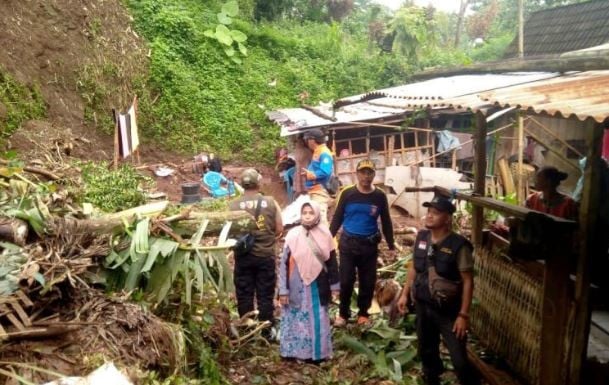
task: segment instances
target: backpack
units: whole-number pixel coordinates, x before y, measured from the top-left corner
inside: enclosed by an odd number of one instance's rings
[[[339,178],[334,174],[332,174],[328,180],[324,185],[324,186],[330,195],[335,195],[339,190],[342,184]]]
[[[240,258],[250,254],[253,249],[256,239],[256,237],[250,232],[238,238],[236,243],[232,247],[235,258]],[[260,210],[261,206],[262,196],[259,196],[258,198],[254,217],[256,221],[260,214]]]

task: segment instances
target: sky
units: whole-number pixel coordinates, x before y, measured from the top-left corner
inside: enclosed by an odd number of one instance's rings
[[[436,9],[441,10],[445,12],[457,12],[459,8],[460,0],[415,0],[416,5],[426,6],[432,4]],[[394,10],[399,8],[402,3],[402,0],[373,0],[376,2],[384,5]]]

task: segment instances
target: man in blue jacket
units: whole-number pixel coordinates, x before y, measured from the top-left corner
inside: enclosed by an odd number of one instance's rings
[[[336,208],[330,228],[332,235],[336,235],[341,226],[343,230],[339,242],[340,263],[339,268],[341,284],[339,314],[333,324],[338,327],[345,325],[350,316],[350,304],[356,276],[356,271],[359,281],[359,289],[357,303],[359,309],[357,323],[362,326],[369,323],[368,312],[372,299],[376,282],[378,247],[381,240],[381,234],[378,227],[378,218],[381,217],[382,231],[389,248],[390,254],[395,255],[395,248],[392,223],[389,211],[388,201],[385,193],[374,186],[375,168],[374,162],[368,159],[363,159],[356,166],[357,184],[347,187],[339,194]]]
[[[334,161],[332,153],[326,144],[326,135],[319,129],[314,128],[303,133],[303,139],[308,148],[312,151],[312,158],[307,168],[302,168],[301,174],[305,179],[305,188],[310,197],[319,204],[322,223],[328,225],[328,204],[331,198],[327,190],[326,185],[333,173],[334,167]]]

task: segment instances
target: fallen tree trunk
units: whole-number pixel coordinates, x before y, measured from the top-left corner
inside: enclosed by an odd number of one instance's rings
[[[21,246],[25,245],[29,230],[28,225],[25,221],[15,218],[0,217],[0,240],[4,240]]]
[[[251,215],[245,211],[233,211],[211,212],[197,211],[197,208],[193,206],[179,214],[161,219],[163,223],[170,224],[182,235],[195,233],[204,219],[209,220],[204,236],[218,235],[227,221],[231,221],[232,225],[229,234],[238,234],[255,229],[256,225]],[[117,213],[109,214],[98,218],[82,219],[64,218],[61,228],[80,233],[105,234],[120,230],[127,224],[132,224],[139,217],[157,217],[163,213],[168,205],[167,200],[137,207]]]
[[[201,223],[206,218],[209,222],[204,235],[218,235],[228,220],[232,222],[229,234],[232,235],[244,233],[256,229],[256,224],[252,215],[245,211],[204,212],[193,211],[189,211],[189,216],[180,220],[175,225],[176,228],[187,234],[193,234],[198,230]]]

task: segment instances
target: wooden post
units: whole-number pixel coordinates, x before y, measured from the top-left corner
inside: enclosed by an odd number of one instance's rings
[[[476,123],[474,137],[475,156],[474,167],[474,195],[483,196],[485,189],[486,163],[486,137],[487,125],[485,116],[480,110],[476,114]],[[473,205],[472,226],[472,241],[475,246],[480,246],[482,242],[482,233],[484,222],[483,211],[483,207],[478,205]]]
[[[555,234],[555,241],[549,244],[551,250],[550,255],[546,256],[546,260],[543,287],[542,317],[540,355],[539,380],[540,385],[548,385],[563,384],[567,369],[565,364],[566,352],[566,346],[565,341],[567,334],[570,299],[569,286],[569,260],[571,248],[569,234],[561,234],[551,229],[547,229],[548,232]]]
[[[524,0],[519,0],[518,3],[518,57],[523,59],[524,55]]]
[[[392,166],[393,164],[394,153],[395,143],[395,136],[396,135],[392,134],[388,137],[387,143],[386,162],[386,167],[388,166]]]
[[[590,273],[590,267],[595,250],[594,246],[598,236],[595,232],[599,203],[600,199],[607,199],[600,196],[600,161],[603,132],[603,127],[590,119],[586,122],[588,134],[587,140],[588,144],[588,150],[586,166],[584,172],[584,184],[582,198],[580,203],[579,252],[577,263],[577,271],[574,296],[575,316],[572,340],[568,360],[569,368],[568,384],[579,384],[582,376],[582,364],[585,360],[589,336],[591,311],[589,301]]]
[[[116,109],[112,109],[113,116],[114,122],[114,148],[113,165],[114,169],[118,169],[119,155],[119,148],[120,144],[119,139],[119,128],[118,115]]]
[[[523,166],[524,144],[524,126],[523,117],[521,111],[518,114],[518,159],[517,192],[517,196],[518,204],[523,204],[525,198],[524,195],[524,185]]]
[[[140,154],[139,147],[140,143],[139,142],[139,127],[137,128],[138,134],[138,147],[134,149],[135,154],[136,164],[139,165],[141,164]],[[137,109],[138,111],[137,104],[137,95],[135,95],[133,101],[133,107],[134,107],[133,111],[136,116],[137,116]],[[137,117],[136,120],[137,122]]]

